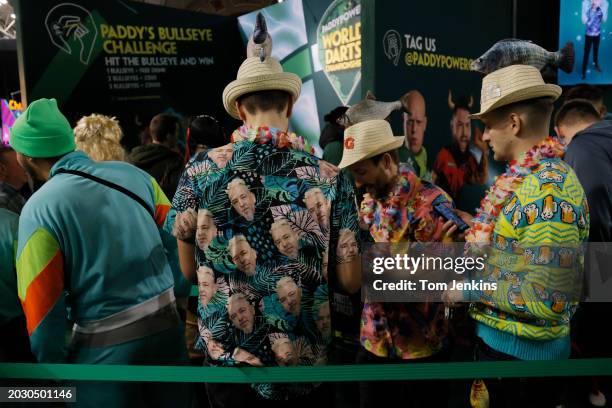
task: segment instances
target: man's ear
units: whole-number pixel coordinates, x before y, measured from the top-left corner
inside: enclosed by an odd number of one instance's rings
[[[291,117],[292,113],[292,111],[294,103],[293,97],[290,97],[287,106],[287,118]]]
[[[246,122],[246,114],[245,114],[243,106],[237,101],[235,101],[236,110],[237,110],[239,118],[244,122],[245,120]]]
[[[523,125],[524,127],[523,120],[519,114],[515,113],[511,113],[509,116],[509,120],[511,128],[511,130],[514,136],[516,136],[521,132]]]
[[[607,107],[604,105],[603,105],[599,108],[600,118],[603,119],[607,113]]]

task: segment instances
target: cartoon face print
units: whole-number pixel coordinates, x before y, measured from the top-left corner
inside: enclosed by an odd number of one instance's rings
[[[228,195],[231,205],[238,214],[248,221],[253,221],[255,213],[256,199],[255,195],[251,192],[245,182],[240,178],[235,178],[228,183],[226,192]]]

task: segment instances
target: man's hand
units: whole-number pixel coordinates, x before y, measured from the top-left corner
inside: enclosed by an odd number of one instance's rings
[[[457,224],[451,220],[449,220],[443,225],[442,230],[442,235],[447,238],[449,238],[456,242],[460,242],[465,240],[465,234],[468,230],[460,231],[459,232]],[[456,209],[452,210],[471,228],[473,225],[473,216],[467,212]]]
[[[177,238],[181,240],[186,240],[193,237],[195,233],[197,226],[197,212],[193,209],[189,209],[181,213],[177,213],[173,227],[172,234]]]

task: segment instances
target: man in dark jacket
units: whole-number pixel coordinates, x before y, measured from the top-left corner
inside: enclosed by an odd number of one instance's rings
[[[612,121],[605,120],[601,121],[598,111],[590,101],[582,99],[574,99],[565,103],[558,112],[555,118],[555,130],[568,146],[565,156],[565,161],[573,167],[586,193],[590,212],[590,221],[589,242],[612,242],[612,198],[609,194],[612,190],[612,181],[607,177],[612,171]]]
[[[160,185],[167,197],[171,200],[174,195],[182,169],[183,159],[178,152],[177,145],[179,129],[179,123],[177,117],[167,114],[157,114],[151,121],[149,127],[149,132],[152,139],[152,143],[137,147],[131,153],[129,157],[129,161],[136,166],[144,170],[154,177]]]
[[[588,99],[573,99],[567,101],[559,110],[555,118],[555,131],[568,145],[564,159],[575,171],[586,193],[590,213],[589,254],[585,261],[586,282],[586,293],[591,297],[591,302],[583,302],[578,310],[573,329],[575,341],[581,350],[582,358],[610,357],[609,341],[611,337],[602,335],[599,330],[599,323],[610,316],[612,305],[609,301],[609,295],[605,294],[606,286],[602,271],[608,269],[611,257],[608,244],[612,239],[612,183],[609,178],[612,167],[612,120],[601,120],[602,111]],[[593,405],[604,406],[606,401],[605,395],[598,388],[599,379],[588,384],[589,398]]]

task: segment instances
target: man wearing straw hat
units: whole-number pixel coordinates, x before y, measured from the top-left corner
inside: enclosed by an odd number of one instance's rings
[[[356,187],[364,187],[367,192],[363,198],[359,215],[361,221],[368,225],[370,233],[375,242],[397,243],[402,241],[419,242],[439,242],[444,238],[443,227],[447,221],[439,211],[443,207],[451,213],[453,208],[452,199],[442,190],[430,183],[419,179],[411,167],[399,163],[397,150],[404,144],[404,137],[394,136],[388,122],[384,120],[367,120],[345,129],[344,150],[340,168],[348,168],[354,178]],[[447,329],[442,303],[387,303],[371,302],[366,299],[362,313],[360,338],[362,346],[358,354],[357,361],[364,364],[398,362],[396,361],[427,362],[444,360]],[[360,384],[361,407],[392,404],[399,398],[405,400],[408,406],[421,407],[445,406],[447,397],[447,382],[403,383],[399,394],[396,382],[372,382]],[[397,395],[405,395],[405,399]]]
[[[570,353],[570,320],[574,312],[579,289],[563,283],[574,282],[582,266],[582,259],[577,248],[588,237],[589,217],[585,194],[573,170],[562,159],[564,148],[558,140],[547,135],[554,102],[562,92],[558,85],[545,84],[537,68],[525,65],[511,65],[493,72],[482,79],[481,111],[473,116],[485,124],[483,140],[489,144],[496,160],[510,162],[506,172],[497,177],[481,204],[466,236],[467,242],[489,250],[484,276],[486,280],[497,283],[497,290],[492,292],[471,292],[472,299],[479,299],[470,313],[476,324],[479,360],[555,360],[568,358]],[[526,382],[515,380],[486,380],[493,407],[512,399],[516,406],[553,406],[558,403],[551,381],[533,379]]]
[[[275,295],[278,282],[290,279],[297,285],[308,312],[312,313],[314,294],[323,290],[327,284],[323,276],[323,269],[329,255],[329,275],[338,286],[354,293],[360,288],[360,257],[348,261],[338,258],[336,249],[341,230],[351,231],[354,235],[359,231],[353,189],[347,178],[330,165],[315,157],[304,138],[288,131],[289,121],[296,99],[300,96],[301,81],[295,74],[284,72],[279,62],[262,47],[246,59],[239,68],[236,80],[227,85],[223,93],[223,104],[230,115],[245,123],[233,133],[230,145],[198,154],[186,168],[173,201],[173,209],[177,214],[174,232],[178,240],[183,274],[194,280],[196,265],[207,265],[213,270],[217,281],[225,281],[232,295],[236,293],[249,293],[247,308],[254,307],[254,319],[264,324],[258,330],[248,334],[236,332],[237,328],[227,323],[200,319],[200,332],[210,331],[212,340],[226,351],[227,357],[244,348],[236,339],[258,346],[250,349],[257,361],[267,365],[277,365],[269,335],[303,336],[309,348],[313,350],[312,357],[300,360],[300,364],[315,365],[315,356],[325,355],[328,339],[319,336],[315,320],[302,319],[298,325],[280,328],[270,323],[274,317],[256,307],[264,299]],[[312,384],[205,384],[212,407],[257,406],[326,406],[325,386],[316,387]],[[194,246],[195,223],[193,214],[202,207],[209,210],[218,232],[204,251]],[[290,257],[281,245],[276,246],[273,225],[288,228],[295,237],[308,243],[308,256],[304,256],[306,248],[294,244]],[[257,255],[250,274],[241,273],[240,252],[231,244],[236,237],[240,237]],[[206,350],[210,365],[230,366],[250,364],[249,360],[232,358],[216,359],[213,350]],[[310,210],[311,193],[315,188],[322,193],[321,202],[330,203],[330,211],[318,213]],[[220,148],[231,153],[221,165],[213,159]],[[227,194],[228,186],[234,186],[239,180],[243,194]],[[231,318],[220,316],[227,321]]]
[[[39,362],[49,363],[175,365],[186,363],[187,357],[182,329],[173,290],[174,281],[164,248],[160,230],[171,205],[155,180],[134,166],[119,162],[94,162],[82,152],[76,151],[73,132],[67,120],[59,110],[55,99],[40,99],[31,103],[11,128],[10,143],[17,153],[17,160],[33,179],[44,181],[44,185],[32,196],[23,209],[19,221],[18,247],[16,252],[17,290],[26,318],[32,351]],[[190,406],[189,386],[184,384],[164,384],[97,382],[78,382],[79,395],[77,403],[82,406],[113,406],[124,407],[145,404],[160,406]],[[69,324],[73,326],[70,346],[65,341]]]

